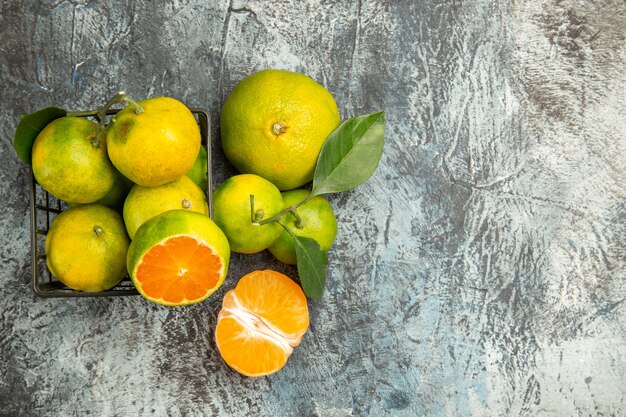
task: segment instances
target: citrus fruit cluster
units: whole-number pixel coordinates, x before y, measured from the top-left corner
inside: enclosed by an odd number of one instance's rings
[[[211,191],[207,178],[207,150],[202,147],[196,118],[183,103],[165,96],[134,102],[121,92],[92,114],[99,123],[51,107],[32,114],[22,130],[23,143],[14,142],[19,157],[31,165],[35,178],[44,189],[71,206],[55,218],[46,237],[47,264],[51,274],[73,290],[98,292],[113,288],[127,273],[140,294],[150,301],[169,306],[186,305],[203,301],[218,289],[226,277],[232,251],[247,254],[268,250],[279,261],[297,266],[303,288],[288,277],[275,271],[254,271],[244,276],[224,297],[215,332],[216,344],[227,365],[247,376],[268,375],[281,369],[309,327],[307,297],[321,297],[330,248],[337,234],[337,223],[331,205],[321,194],[348,190],[364,181],[373,172],[382,153],[383,112],[348,120],[339,127],[340,117],[334,98],[324,87],[305,75],[281,70],[263,70],[239,81],[225,102],[221,114],[221,142],[225,155],[241,173],[227,179],[213,191],[214,222],[209,215],[206,193]],[[124,103],[128,105],[107,122],[106,113],[111,106]],[[301,269],[301,257],[306,258],[306,266]],[[312,189],[303,187],[313,179]]]
[[[138,291],[149,300],[166,305],[182,305],[196,303],[210,296],[223,282],[228,269],[230,250],[226,237],[210,218],[206,196],[207,186],[207,154],[201,143],[199,128],[194,116],[184,104],[172,98],[160,97],[134,102],[120,93],[113,102],[127,101],[131,104],[120,111],[105,125],[80,117],[61,117],[48,124],[35,138],[32,149],[33,174],[41,186],[53,195],[69,204],[70,208],[54,219],[46,237],[46,261],[51,274],[70,288],[81,291],[99,292],[112,288],[128,273]]]
[[[241,173],[225,180],[213,193],[214,220],[227,236],[232,251],[246,254],[255,253],[267,249],[281,262],[296,265],[297,259],[294,238],[298,236],[313,239],[325,253],[331,248],[337,232],[337,223],[331,206],[325,198],[311,195],[309,190],[301,187],[312,180],[319,154],[327,137],[339,125],[340,119],[336,103],[330,93],[319,84],[305,75],[281,70],[266,70],[254,74],[239,82],[228,97],[221,112],[221,143],[226,156]],[[281,369],[307,330],[309,318],[305,294],[297,284],[284,275],[274,271],[255,271],[243,277],[235,288],[225,295],[215,334],[216,342],[222,356],[229,366],[247,376],[268,375]]]
[[[221,115],[221,141],[226,156],[242,173],[226,180],[214,192],[215,221],[225,233],[234,252],[255,253],[268,248],[280,262],[296,265],[296,258],[292,234],[315,239],[325,251],[329,250],[335,238],[337,226],[331,206],[323,197],[317,196],[282,216],[282,211],[305,201],[310,193],[305,189],[296,189],[311,181],[320,151],[327,137],[339,124],[340,118],[337,106],[332,96],[324,87],[305,75],[282,70],[264,70],[247,77],[238,83],[226,100]],[[254,212],[251,213],[251,199],[253,195]],[[274,218],[283,222],[266,222]]]

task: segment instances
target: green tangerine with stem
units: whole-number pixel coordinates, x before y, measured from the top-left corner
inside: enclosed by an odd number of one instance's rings
[[[240,174],[229,178],[213,191],[213,218],[217,225],[223,230],[229,241],[232,251],[242,253],[256,253],[268,248],[282,233],[281,227],[274,223],[262,225],[257,224],[265,217],[272,217],[280,211],[284,206],[283,198],[279,190],[274,184],[259,176],[252,174]],[[249,212],[248,197],[253,191],[256,195],[253,210]]]

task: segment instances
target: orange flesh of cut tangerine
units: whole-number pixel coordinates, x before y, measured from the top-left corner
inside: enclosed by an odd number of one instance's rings
[[[147,297],[167,303],[176,304],[191,302],[202,298],[217,285],[223,266],[220,258],[211,247],[205,245],[190,236],[179,236],[170,238],[151,248],[146,252],[137,268],[135,279],[140,286],[142,291]]]
[[[285,365],[295,346],[299,345],[308,328],[309,318],[305,295],[300,287],[288,277],[278,272],[267,270],[265,271],[255,271],[243,277],[235,288],[225,295],[219,316],[215,335],[218,348],[226,363],[237,371],[248,376],[261,376],[270,374],[279,370]]]

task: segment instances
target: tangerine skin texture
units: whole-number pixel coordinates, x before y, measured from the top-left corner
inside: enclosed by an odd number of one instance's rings
[[[45,243],[47,265],[52,275],[69,287],[76,290],[94,292],[104,291],[118,284],[126,273],[125,260],[130,241],[126,233],[121,216],[113,210],[99,204],[88,204],[68,209],[57,216],[54,220],[47,235]]]
[[[159,214],[171,210],[181,209],[188,210],[208,215],[209,211],[204,192],[187,176],[184,176],[170,183],[155,187],[147,187],[139,185],[134,185],[127,197],[124,204],[123,211],[124,220],[129,236],[133,238],[137,230],[143,223]]]
[[[135,183],[144,186],[158,186],[175,180],[186,174],[193,166],[200,148],[201,138],[199,128],[195,118],[189,109],[180,101],[167,97],[157,97],[137,102],[144,109],[143,113],[137,114],[132,106],[126,107],[117,114],[105,131],[108,143],[108,155],[113,164],[121,173]]]
[[[197,185],[198,185],[203,192],[207,192],[208,188],[208,174],[207,176],[208,167],[207,152],[204,146],[201,146],[197,157],[190,171],[185,175],[188,177]]]
[[[51,122],[39,133],[33,145],[32,154],[32,165],[33,173],[39,184],[57,198],[71,203],[91,203],[104,197],[111,189],[119,175],[107,157],[107,144],[103,134],[97,148],[91,144],[97,132],[97,124],[87,119],[76,117],[62,117]]]
[[[283,218],[283,222],[296,236],[307,237],[313,239],[319,244],[321,249],[325,252],[329,251],[335,239],[337,232],[337,222],[330,204],[323,196],[315,196],[310,200],[297,208],[297,212],[302,222],[302,228],[296,227],[296,217],[291,213],[286,213]],[[283,230],[281,234],[268,249],[279,261],[288,264],[296,265],[297,263],[294,240],[286,230]],[[310,195],[310,191],[305,189],[286,191],[282,193],[285,208],[299,203],[303,201]]]
[[[250,212],[250,195],[254,195],[254,208],[255,212],[263,211],[263,219],[271,218],[283,209],[283,199],[279,190],[271,183],[259,176],[250,174],[242,174],[231,177],[225,181],[213,192],[213,208],[215,221],[227,236],[232,250],[241,253],[256,253],[269,247],[281,234],[282,228],[278,223],[272,222],[260,226],[252,224]]]
[[[258,72],[240,81],[225,101],[221,114],[221,139],[225,155],[240,172],[260,175],[276,185],[281,190],[287,190],[299,187],[312,180],[319,153],[326,138],[340,124],[340,117],[335,100],[325,88],[312,79],[302,74],[281,70],[271,69]],[[275,132],[277,127],[282,127],[282,132]]]

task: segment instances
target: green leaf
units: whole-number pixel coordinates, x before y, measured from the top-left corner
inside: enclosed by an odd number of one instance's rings
[[[329,135],[321,149],[313,179],[312,195],[317,195],[350,190],[361,184],[369,178],[375,170],[382,155],[384,143],[385,117],[384,110],[373,114],[348,119]]]
[[[32,149],[33,144],[38,134],[52,121],[67,115],[66,110],[54,107],[48,107],[34,112],[27,115],[23,115],[16,129],[13,145],[19,158],[27,165],[31,165]]]
[[[306,296],[313,299],[319,299],[323,295],[326,279],[326,271],[328,263],[328,259],[326,254],[315,240],[310,238],[293,235],[296,255],[298,272],[303,289]]]

